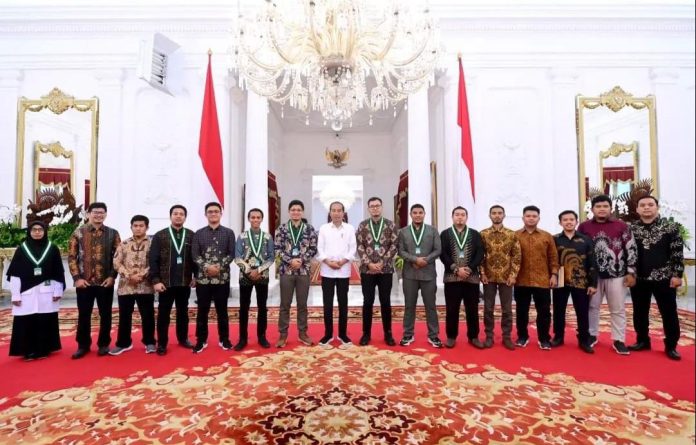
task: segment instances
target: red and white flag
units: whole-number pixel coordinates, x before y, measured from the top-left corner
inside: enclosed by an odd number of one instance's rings
[[[211,54],[209,53],[202,114],[199,144],[199,156],[201,160],[203,168],[220,203],[224,206],[224,191],[223,158],[222,149],[213,83],[211,65]]]
[[[475,203],[475,178],[473,152],[469,114],[467,102],[466,88],[461,58],[459,56],[459,79],[458,102],[458,112],[457,123],[461,130],[461,158],[469,173],[469,177],[472,197]]]

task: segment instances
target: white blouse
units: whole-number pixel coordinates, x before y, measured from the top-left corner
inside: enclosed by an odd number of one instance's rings
[[[20,306],[12,305],[12,314],[15,316],[29,315],[39,313],[59,312],[60,301],[53,301],[53,297],[62,297],[63,293],[63,287],[62,283],[52,280],[48,284],[42,283],[23,292],[20,292],[21,286],[21,281],[20,277],[10,276],[10,284],[11,298],[12,302],[20,301]]]

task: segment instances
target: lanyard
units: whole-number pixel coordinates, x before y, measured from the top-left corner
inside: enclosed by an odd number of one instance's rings
[[[384,226],[384,218],[381,218],[379,226],[377,233],[375,233],[375,232],[372,219],[371,218],[369,224],[371,235],[372,233],[373,242],[379,244],[383,230]]]
[[[424,233],[424,225],[421,226],[418,236],[416,234],[413,227],[413,223],[409,226],[414,241],[416,246],[416,247],[420,247]]]
[[[255,245],[254,240],[254,234],[250,229],[248,233],[248,238],[252,254],[261,261],[261,249],[263,241],[264,236],[264,232],[260,231],[257,245]]]
[[[185,230],[183,231],[182,238],[180,244],[177,244],[177,242],[171,227],[170,225],[169,229],[169,233],[176,252],[178,256],[180,256],[184,246],[185,238],[186,234]]]
[[[455,229],[453,225],[451,228],[453,234],[454,234],[458,247],[460,251],[463,251],[468,237],[469,231],[469,227],[467,227],[463,240],[460,241],[460,239],[459,235]]]
[[[291,221],[288,222],[288,227],[293,247],[297,247],[300,237],[303,232],[305,227],[304,223],[303,222],[296,233],[295,234],[293,227],[293,225]]]
[[[51,246],[51,242],[49,241],[43,253],[39,259],[37,260],[33,255],[29,249],[25,241],[24,244],[23,242],[22,247],[23,249],[32,262],[38,267],[41,265],[45,258]]]

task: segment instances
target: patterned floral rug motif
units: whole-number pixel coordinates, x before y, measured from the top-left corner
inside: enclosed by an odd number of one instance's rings
[[[545,375],[527,367],[513,375],[488,366],[454,364],[440,359],[438,355],[417,348],[406,353],[369,347],[303,348],[259,356],[236,356],[237,360],[206,368],[181,369],[156,379],[143,370],[125,379],[103,378],[87,388],[72,388],[44,393],[24,393],[19,399],[0,400],[0,436],[13,443],[144,444],[148,443],[233,444],[407,444],[523,443],[528,444],[638,444],[655,443],[678,444],[694,442],[694,404],[640,387],[629,388],[579,382],[566,374]]]

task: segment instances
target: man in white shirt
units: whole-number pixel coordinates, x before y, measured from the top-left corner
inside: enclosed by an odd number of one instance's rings
[[[341,202],[333,202],[330,206],[330,222],[321,226],[318,237],[317,259],[321,264],[320,272],[323,298],[325,334],[320,341],[320,345],[329,345],[333,339],[333,304],[335,290],[337,294],[339,309],[339,340],[344,344],[350,344],[351,340],[347,335],[348,301],[348,290],[352,267],[351,263],[355,256],[357,246],[354,227],[344,221],[345,209]]]

